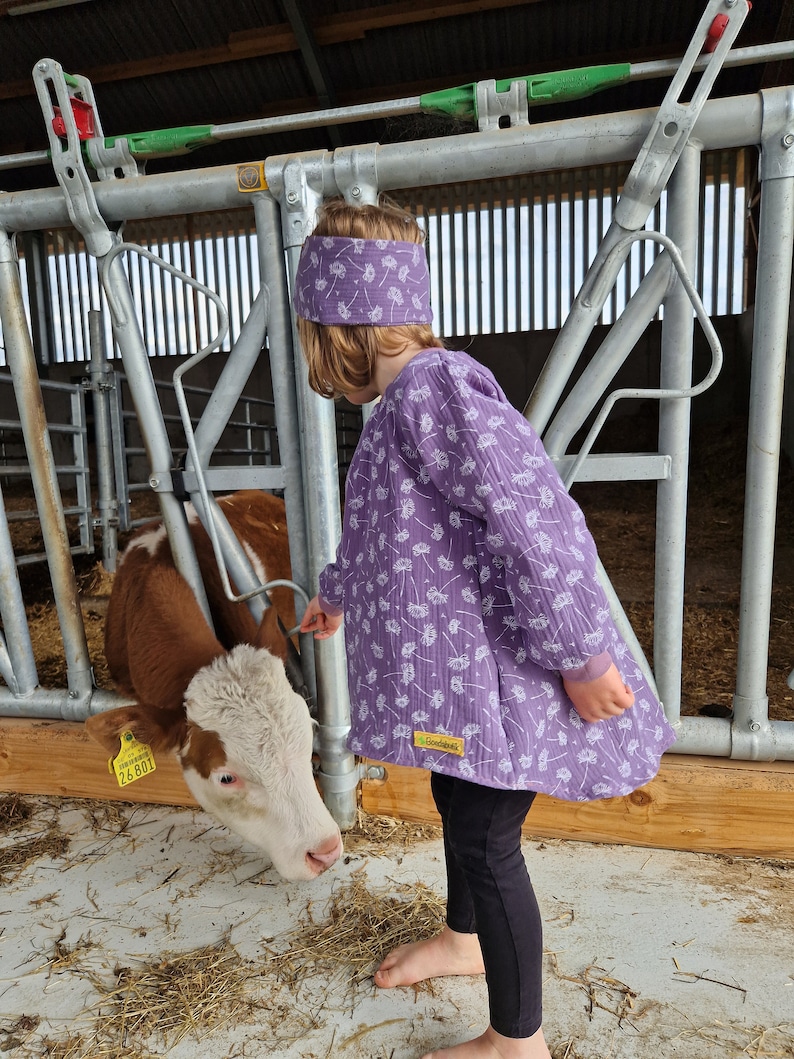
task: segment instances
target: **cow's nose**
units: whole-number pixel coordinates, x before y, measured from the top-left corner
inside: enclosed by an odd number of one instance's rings
[[[324,871],[337,861],[342,852],[342,843],[340,835],[331,837],[313,850],[309,851],[305,857],[315,874],[319,874]]]

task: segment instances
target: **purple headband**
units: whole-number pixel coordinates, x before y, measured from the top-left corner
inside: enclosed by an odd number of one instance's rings
[[[423,246],[411,242],[363,239],[347,237],[309,236],[304,243],[296,274],[293,302],[296,313],[305,319],[322,324],[392,326],[414,323],[428,323],[433,319],[429,302],[430,286],[428,265]]]

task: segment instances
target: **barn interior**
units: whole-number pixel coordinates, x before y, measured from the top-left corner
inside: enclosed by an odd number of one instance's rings
[[[445,150],[475,153],[477,136],[522,135],[512,114],[486,133],[472,115],[429,107],[426,96],[528,76],[538,81],[526,115],[528,137],[563,142],[581,128],[631,140],[624,158],[593,161],[583,138],[580,158],[504,176],[409,182],[388,190],[422,217],[448,271],[435,270],[436,308],[448,346],[466,349],[492,369],[515,406],[524,408],[550,356],[599,240],[617,206],[650,117],[661,105],[706,6],[677,0],[660,7],[598,0],[451,0],[391,3],[242,0],[221,6],[201,0],[0,0],[0,198],[24,275],[25,310],[59,473],[57,477],[94,678],[100,692],[113,694],[102,651],[103,620],[115,556],[133,527],[159,511],[144,440],[85,235],[63,220],[62,198],[32,72],[47,58],[91,84],[105,142],[125,137],[139,151],[104,183],[200,187],[242,167],[280,171],[273,159],[369,159],[361,144],[387,147],[389,160],[421,143],[430,172]],[[553,1017],[565,1023],[572,1002],[578,1017],[554,1037],[554,1059],[644,1055],[789,1054],[794,1020],[780,937],[791,873],[792,761],[765,748],[754,758],[684,753],[667,763],[658,783],[608,812],[587,805],[566,816],[545,805],[533,822],[528,859],[550,851],[542,869],[554,952],[547,953]],[[761,197],[759,146],[736,135],[738,145],[702,151],[697,193],[701,216],[693,272],[726,363],[710,390],[692,400],[681,637],[680,711],[693,725],[734,723],[746,534],[748,434],[751,429]],[[230,337],[190,375],[192,408],[203,410],[241,332],[257,290],[256,218],[233,184],[227,205],[149,217],[136,199],[121,234],[219,289],[230,310]],[[83,797],[117,801],[101,752],[74,734],[81,724],[21,710],[0,719],[4,753],[0,787],[36,806],[29,829],[9,832],[8,848],[49,827],[42,822],[61,796],[80,857],[92,865],[105,838],[129,831],[125,822],[100,821],[97,838],[85,832]],[[41,689],[69,695],[68,638],[65,648],[9,365],[0,365],[0,414],[3,418],[0,476]],[[203,1040],[204,1055],[398,1055],[431,1045],[442,1002],[461,1013],[451,1032],[464,1034],[483,1000],[476,982],[447,991],[416,995],[416,1024],[398,1001],[354,994],[360,1007],[352,1025],[350,1005],[308,1045],[246,1031]],[[617,595],[648,658],[659,635],[654,556],[658,513],[656,481],[574,483]],[[794,559],[792,368],[783,352],[774,531],[770,565],[768,658],[763,659],[771,725],[794,723],[792,635]],[[201,873],[171,827],[195,838],[206,824],[189,799],[176,768],[164,763],[140,799],[147,869],[127,872],[159,892],[150,914],[194,894],[210,911],[226,899]],[[128,269],[172,450],[181,459],[186,447],[172,380],[176,367],[191,362],[211,327],[210,311],[197,308],[185,335],[172,323],[194,300],[140,259]],[[49,900],[51,868],[68,870],[92,907],[91,881],[67,854],[51,853],[47,867],[32,859],[8,893],[16,912],[9,945],[26,928],[23,907],[42,909],[37,968],[71,990],[62,1019],[81,1017],[80,984],[91,980],[87,935],[73,930],[53,956],[41,957],[63,907],[76,924],[86,911],[73,896]],[[767,99],[793,83],[794,2],[755,3],[731,48],[747,60],[724,63],[709,91],[710,103]],[[273,370],[264,352],[247,382],[216,455],[224,465],[270,467],[281,459]],[[99,1039],[21,1023],[41,979],[23,979],[11,956],[3,976],[20,980],[1,1033],[21,1055],[99,1056]],[[656,452],[659,432],[658,403],[639,396],[615,406],[594,453]],[[358,796],[367,812],[418,821],[434,819],[426,789],[396,771],[386,780],[365,778]],[[437,880],[438,839],[414,837],[403,850],[370,835],[364,848],[384,854],[384,871],[370,869],[374,889],[392,878]],[[113,495],[98,497],[97,412],[109,370],[123,440]],[[655,313],[617,377],[620,387],[642,389],[658,384],[663,319]],[[636,252],[594,328],[583,358],[591,361],[656,257]],[[627,900],[627,963],[613,962],[609,936],[590,956],[591,939],[614,909],[591,897],[595,878]],[[316,895],[287,887],[258,938],[293,929],[290,905],[330,899],[342,883],[325,876]],[[588,67],[611,68],[600,91],[544,99],[549,74]],[[340,405],[332,426],[341,482],[362,423],[358,412]],[[634,978],[664,960],[673,967],[668,993],[642,979],[640,1008],[658,1004],[665,1018],[632,1021]],[[242,888],[257,859],[215,830],[210,839]],[[194,940],[184,927],[160,934],[133,916],[127,929],[162,954]],[[667,951],[628,942],[648,914],[673,920]],[[246,950],[245,931],[227,916],[199,939],[216,942],[225,931],[255,961],[270,949]],[[693,380],[708,373],[712,352],[703,329],[694,327]],[[511,257],[507,231],[520,225],[537,257]],[[91,327],[103,334],[107,363],[91,366]],[[137,894],[112,873],[103,883],[132,907]],[[562,887],[567,875],[591,896],[583,910]],[[140,951],[107,935],[107,949],[129,960]],[[72,417],[78,391],[89,397],[79,433]],[[167,1050],[176,1059],[196,1052],[191,1038]],[[657,203],[648,227],[665,227],[667,206]],[[268,897],[282,884],[266,874],[255,879]],[[366,859],[354,846],[344,880]],[[189,882],[168,874],[182,857]],[[238,923],[256,914],[245,895]],[[577,923],[568,963],[559,956]],[[635,894],[622,880],[629,870],[639,879]],[[691,1008],[682,989],[701,993]],[[695,924],[690,894],[703,910]]]

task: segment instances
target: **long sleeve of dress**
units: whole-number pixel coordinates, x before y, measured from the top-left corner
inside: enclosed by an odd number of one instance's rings
[[[545,669],[575,673],[608,648],[603,627],[609,613],[606,598],[596,576],[596,549],[580,509],[568,493],[533,428],[509,403],[486,370],[438,360],[413,380],[407,379],[402,397],[402,423],[406,444],[415,449],[430,481],[451,504],[485,521],[485,544],[504,566],[504,579],[514,611],[503,620],[519,622],[530,656]]]
[[[335,562],[328,564],[320,574],[319,583],[319,594],[325,613],[336,616],[344,611],[344,573],[347,563],[342,554],[342,547],[340,543]]]

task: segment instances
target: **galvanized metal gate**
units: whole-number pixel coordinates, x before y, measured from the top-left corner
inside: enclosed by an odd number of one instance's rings
[[[243,202],[253,207],[262,286],[227,360],[221,379],[194,430],[182,378],[218,344],[217,336],[173,375],[189,454],[181,479],[214,538],[220,560],[258,615],[262,612],[261,586],[213,502],[213,491],[249,485],[284,489],[295,583],[310,593],[323,566],[334,556],[341,521],[334,406],[308,390],[287,294],[302,243],[322,199],[339,194],[356,204],[374,200],[379,193],[635,160],[608,230],[525,410],[567,481],[655,479],[658,494],[654,658],[645,662],[678,735],[675,751],[747,759],[794,759],[794,722],[770,722],[766,687],[775,515],[794,227],[794,88],[710,103],[707,93],[748,10],[747,0],[711,0],[659,112],[637,112],[530,126],[513,96],[502,100],[492,85],[482,89],[486,119],[479,133],[392,145],[370,145],[267,159],[260,167],[226,167],[150,177],[103,167],[97,184],[88,179],[76,130],[67,124],[67,141],[53,141],[53,161],[62,187],[0,196],[0,313],[67,653],[68,687],[60,692],[40,690],[21,628],[24,617],[18,586],[8,577],[0,585],[0,603],[5,631],[0,714],[80,719],[111,704],[113,696],[93,686],[31,339],[26,320],[11,234],[73,223],[96,258],[146,447],[152,489],[157,493],[177,564],[201,601],[204,595],[173,473],[175,462],[122,257],[147,252],[119,242],[111,227],[123,220],[238,208]],[[691,402],[705,392],[721,370],[721,346],[690,277],[697,262],[700,172],[703,151],[760,148],[761,212],[752,370],[739,651],[732,720],[680,716],[687,467]],[[345,745],[349,719],[343,642],[302,643],[303,674],[317,699],[322,786],[330,808],[343,827],[353,820],[358,767]],[[209,459],[268,335],[281,465],[266,472],[209,468]],[[616,401],[639,396],[660,401],[659,451],[608,457],[589,454],[597,431]],[[655,261],[598,352],[562,402],[562,394],[579,371],[580,353],[636,240],[656,243]],[[613,377],[663,303],[661,378],[655,389],[613,390]],[[57,96],[69,117],[63,71],[50,59],[36,67],[42,97]],[[702,379],[693,379],[693,332],[695,315],[711,348],[711,367]],[[699,57],[715,16],[728,12],[728,28],[706,64]],[[648,232],[644,226],[666,188],[666,232]],[[572,436],[595,416],[582,451],[570,452]],[[703,71],[693,95],[682,103],[683,87],[696,69]],[[215,305],[220,335],[226,310],[212,291],[201,290]],[[613,608],[631,636],[615,594]]]

